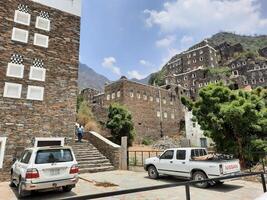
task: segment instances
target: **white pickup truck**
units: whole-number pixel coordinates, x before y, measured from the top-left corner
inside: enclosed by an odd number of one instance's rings
[[[197,180],[201,180],[209,178],[216,178],[224,176],[229,175],[240,173],[240,169],[239,160],[235,159],[225,160],[218,159],[210,160],[193,160],[197,157],[207,155],[207,150],[204,148],[174,148],[165,150],[159,157],[152,157],[145,160],[144,169],[147,171],[150,178],[154,179],[158,178],[162,174],[167,175],[171,175],[189,179]],[[205,188],[210,184],[206,182],[196,184],[197,187]]]

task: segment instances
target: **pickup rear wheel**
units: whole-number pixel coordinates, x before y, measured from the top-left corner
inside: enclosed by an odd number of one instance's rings
[[[206,174],[201,171],[197,171],[193,173],[193,180],[197,181],[207,179],[207,178]],[[208,187],[208,182],[201,182],[199,183],[195,183],[195,186],[200,188],[204,188]]]
[[[157,169],[156,170],[155,166],[149,166],[148,169],[148,173],[149,177],[153,179],[157,179],[159,176]]]

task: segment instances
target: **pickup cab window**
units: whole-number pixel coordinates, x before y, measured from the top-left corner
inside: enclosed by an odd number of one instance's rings
[[[176,157],[177,160],[185,160],[186,154],[186,150],[177,150]]]
[[[174,151],[175,150],[168,150],[160,156],[160,159],[173,159]]]
[[[191,158],[202,156],[208,155],[207,154],[207,153],[205,149],[192,149],[191,152]]]

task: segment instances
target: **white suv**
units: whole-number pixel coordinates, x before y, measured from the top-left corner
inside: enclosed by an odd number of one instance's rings
[[[19,195],[21,197],[29,195],[31,191],[53,188],[57,188],[62,187],[64,191],[68,192],[72,190],[72,189],[78,181],[78,171],[79,173],[78,165],[73,152],[70,147],[61,147],[55,146],[53,147],[42,147],[28,148],[23,152],[21,156],[12,166],[11,171],[11,175],[10,186],[13,187],[17,186]]]

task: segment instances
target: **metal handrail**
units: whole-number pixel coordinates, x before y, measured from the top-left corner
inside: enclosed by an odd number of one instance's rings
[[[110,192],[101,193],[88,195],[73,197],[75,196],[60,199],[63,200],[84,200],[101,198],[114,196],[142,192],[154,190],[169,188],[180,186],[185,186],[185,188],[186,200],[190,200],[190,185],[198,183],[208,182],[215,181],[238,178],[250,176],[255,176],[260,175],[263,189],[263,192],[266,192],[266,184],[264,174],[266,173],[262,172],[255,172],[253,173],[244,173],[236,175],[231,176],[227,176],[209,179],[202,180],[196,181],[188,181],[176,183],[153,186],[137,188],[122,190]]]

